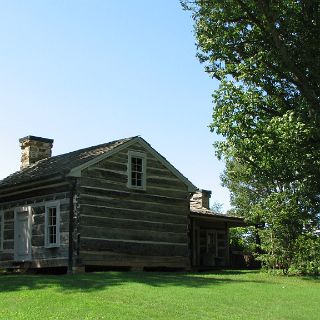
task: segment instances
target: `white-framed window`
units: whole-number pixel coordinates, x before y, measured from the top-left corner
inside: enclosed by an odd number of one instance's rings
[[[131,188],[139,189],[144,190],[146,189],[146,154],[141,152],[129,151],[128,154],[128,187]]]
[[[3,211],[0,211],[0,251],[3,251],[3,247],[4,235],[4,215]]]
[[[60,246],[60,202],[58,201],[53,201],[51,202],[47,202],[45,205],[45,247],[47,248],[58,247]]]

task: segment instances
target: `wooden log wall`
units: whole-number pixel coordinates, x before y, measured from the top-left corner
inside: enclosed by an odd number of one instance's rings
[[[187,226],[189,209],[189,193],[185,184],[180,180],[155,157],[138,143],[88,168],[82,172],[80,180],[79,200],[80,204],[80,260],[83,265],[94,265],[144,267],[171,267],[184,268],[189,267]],[[127,172],[128,154],[129,150],[142,152],[146,154],[147,159],[146,182],[146,191],[127,188],[128,177]]]
[[[4,214],[4,232],[3,251],[0,251],[0,267],[5,268],[11,268],[20,265],[14,259],[14,212],[15,208],[23,206],[31,206],[32,221],[31,242],[31,261],[21,264],[22,268],[39,268],[44,267],[67,266],[68,251],[69,205],[69,195],[66,183],[63,188],[59,188],[47,186],[34,193],[30,193],[28,198],[23,198],[18,194],[12,197],[12,201],[4,203],[0,203],[0,209]],[[60,247],[56,248],[45,248],[45,239],[44,235],[45,229],[45,202],[60,200]],[[42,196],[40,191],[42,189]]]

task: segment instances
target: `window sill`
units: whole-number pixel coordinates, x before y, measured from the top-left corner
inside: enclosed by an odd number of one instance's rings
[[[61,246],[58,244],[51,244],[53,245],[49,245],[45,246],[45,248],[50,249],[58,248]]]
[[[146,191],[146,187],[139,187],[135,186],[127,185],[128,188],[134,190],[142,191]]]

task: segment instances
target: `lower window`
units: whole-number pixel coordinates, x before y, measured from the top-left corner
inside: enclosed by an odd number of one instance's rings
[[[45,217],[45,245],[47,248],[60,246],[60,203],[57,201],[53,202],[51,202],[46,204]]]
[[[3,212],[0,211],[0,251],[3,251],[3,247],[4,231],[4,216]]]

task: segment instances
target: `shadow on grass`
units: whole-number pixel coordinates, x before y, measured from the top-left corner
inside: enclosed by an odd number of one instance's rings
[[[136,283],[143,284],[154,287],[165,287],[172,286],[190,288],[209,287],[213,285],[224,285],[230,283],[265,283],[265,281],[255,279],[254,273],[259,271],[247,271],[253,276],[249,276],[243,271],[237,272],[233,270],[227,270],[225,271],[218,271],[207,273],[178,273],[132,272],[111,272],[87,273],[75,275],[62,275],[58,276],[48,275],[4,275],[0,276],[0,292],[6,292],[22,290],[36,290],[40,289],[53,288],[59,291],[73,292],[80,291],[91,291],[104,290],[114,286],[121,286],[129,283],[133,284]]]

